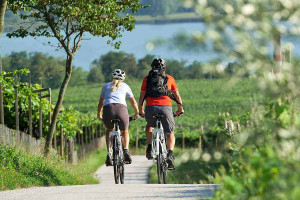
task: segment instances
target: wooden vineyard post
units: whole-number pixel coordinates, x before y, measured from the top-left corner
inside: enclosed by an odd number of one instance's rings
[[[202,125],[200,128],[199,141],[199,152],[203,151],[202,150],[202,136],[204,133],[204,129]]]
[[[65,159],[68,160],[68,155],[69,141],[66,135],[64,137],[64,143],[65,143],[64,147],[65,155]]]
[[[139,131],[137,127],[136,138],[136,153],[138,151],[139,139]]]
[[[90,127],[91,136],[93,143],[95,138],[94,135],[94,129],[92,128],[94,128],[92,124]]]
[[[69,150],[68,158],[68,162],[73,163],[74,157],[73,150],[74,152],[73,144],[74,146],[74,141],[75,140],[71,139],[69,141],[69,146],[68,150]]]
[[[61,127],[60,132],[60,154],[62,158],[63,156],[63,151],[64,147],[63,149],[64,145],[64,139],[63,134],[63,130]]]
[[[17,74],[14,74],[14,80],[15,96],[15,116],[16,130],[19,131],[19,115],[18,100],[18,96],[17,79],[18,79]]]
[[[32,108],[31,97],[31,93],[28,97],[29,111],[29,135],[32,136]],[[29,71],[28,76],[28,87],[30,90],[31,86],[31,74]]]
[[[51,103],[51,88],[48,88],[48,92],[49,98],[48,96],[49,100],[48,98],[50,105]],[[48,114],[49,118],[49,122],[48,127],[49,125],[49,129],[50,131],[51,123],[51,109]]]
[[[85,126],[85,132],[84,130],[85,134],[85,143],[88,144],[88,133],[87,126]]]
[[[98,134],[97,125],[95,125],[95,138],[98,138]]]
[[[54,147],[53,145],[54,149],[57,149],[57,131],[55,127],[55,129],[53,139],[53,143]]]
[[[0,116],[1,124],[4,124],[4,109],[3,96],[2,85],[0,82]],[[2,60],[0,57],[0,76],[2,76]],[[0,56],[1,58],[1,54],[0,52]]]

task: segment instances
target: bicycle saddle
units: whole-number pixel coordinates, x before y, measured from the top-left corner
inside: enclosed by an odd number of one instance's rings
[[[157,113],[159,114],[154,114],[153,117],[155,119],[161,119],[165,117],[165,115],[161,113]]]
[[[115,124],[115,123],[119,123],[120,121],[121,120],[116,118],[110,121]]]

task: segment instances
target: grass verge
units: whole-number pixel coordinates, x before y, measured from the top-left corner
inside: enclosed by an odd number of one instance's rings
[[[217,157],[220,159],[212,159],[208,161],[204,161],[203,158],[207,159],[207,156],[211,156],[207,153],[201,154],[197,149],[191,149],[187,150],[178,150],[174,152],[175,158],[175,166],[176,166],[175,170],[167,170],[167,180],[168,184],[198,184],[213,183],[214,178],[214,174],[223,166],[227,163],[225,162],[224,158]],[[158,183],[157,172],[157,168],[155,163],[151,168],[149,172],[148,182],[152,184]]]
[[[86,184],[94,184],[98,183],[93,176],[97,168],[105,162],[106,151],[98,151],[93,153],[85,159],[76,164],[68,164],[57,156],[57,157],[46,158],[42,156],[34,155],[28,153],[17,149],[0,145],[0,190],[5,190],[37,186],[71,185]]]

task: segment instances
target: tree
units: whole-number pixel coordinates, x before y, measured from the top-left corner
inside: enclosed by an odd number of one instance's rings
[[[140,79],[141,79],[145,77],[149,74],[149,72],[151,69],[151,64],[155,57],[156,56],[150,55],[147,54],[146,56],[138,60],[138,67],[136,77]]]
[[[105,79],[102,72],[102,68],[101,65],[96,66],[92,67],[87,77],[87,82],[92,83],[100,83],[105,81]]]
[[[102,72],[105,78],[105,81],[110,81],[111,79],[110,75],[112,71],[119,68],[125,71],[126,75],[130,77],[135,77],[137,68],[137,66],[135,58],[133,54],[129,54],[125,52],[121,51],[122,52],[115,52],[111,51],[106,54],[101,56],[99,59],[94,61],[93,63],[94,67],[97,67],[102,68]]]
[[[166,72],[171,75],[176,79],[180,80],[181,79],[185,79],[187,74],[187,72],[184,66],[185,66],[185,62],[183,61],[180,62],[176,60],[168,60],[166,61],[167,63],[167,68]]]
[[[202,64],[200,62],[194,61],[192,64],[187,67],[188,73],[187,71],[188,75],[188,78],[191,79],[199,79],[204,77],[204,72]]]
[[[94,36],[109,37],[108,43],[117,48],[120,46],[120,42],[116,41],[117,38],[121,37],[124,30],[130,31],[134,29],[135,20],[130,14],[122,15],[119,14],[129,10],[132,12],[136,12],[143,7],[138,0],[125,0],[121,1],[117,0],[88,0],[84,1],[80,0],[55,0],[51,1],[47,0],[32,1],[18,0],[9,0],[10,9],[15,12],[22,9],[30,11],[30,12],[19,15],[23,20],[30,19],[32,29],[25,29],[22,27],[12,33],[8,34],[9,37],[25,37],[29,36],[38,37],[38,36],[53,37],[58,40],[58,48],[62,49],[66,52],[65,75],[54,110],[51,124],[45,147],[46,154],[48,154],[52,143],[52,140],[56,125],[57,119],[63,100],[65,92],[71,77],[72,71],[73,61],[76,51],[80,48],[80,44],[85,33],[88,33]]]

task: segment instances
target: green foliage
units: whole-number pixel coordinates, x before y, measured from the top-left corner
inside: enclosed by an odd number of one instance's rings
[[[174,154],[175,158],[175,164],[176,168],[175,170],[167,171],[167,178],[168,184],[208,184],[213,183],[214,177],[214,173],[220,170],[222,166],[226,165],[226,158],[219,152],[215,152],[211,154],[204,153],[200,153],[197,149],[181,150],[176,149]],[[149,175],[149,183],[154,184],[158,182],[156,165],[153,165],[150,170]],[[208,160],[204,160],[203,157],[206,159],[207,155],[211,158]]]
[[[28,87],[28,83],[25,83],[18,80],[17,84],[18,94],[19,113],[20,123],[20,130],[28,133],[29,121],[29,105],[28,98],[31,94],[32,110],[33,136],[39,137],[39,110],[42,109],[43,119],[43,126],[44,134],[48,135],[48,130],[49,118],[48,113],[53,111],[54,106],[46,99],[40,99],[39,94],[32,91],[36,90],[41,89],[41,85],[35,84],[31,85],[31,87]],[[3,87],[4,102],[5,124],[11,128],[15,128],[15,92],[14,77],[8,76],[6,72],[3,72],[3,76],[1,76],[1,83]],[[74,137],[77,132],[81,132],[79,129],[79,112],[70,107],[70,108],[62,109],[58,117],[57,128],[63,128],[65,134],[69,137]],[[29,71],[28,69],[23,69],[21,70],[15,70],[12,74],[17,74],[19,78],[22,77],[26,78]]]
[[[9,147],[3,147],[0,143],[0,190],[4,190],[28,187],[37,186],[67,185],[89,184],[93,184],[97,183],[93,176],[98,167],[102,165],[105,160],[106,152],[104,151],[92,153],[89,157],[75,165],[68,164],[66,163],[58,157],[54,157],[46,158],[41,156],[28,154],[26,151],[22,151]]]
[[[120,16],[119,13],[124,13],[127,9],[134,13],[138,11],[142,6],[138,0],[128,1],[104,1],[100,0],[94,1],[84,1],[76,0],[70,1],[58,0],[50,2],[13,0],[8,3],[9,8],[16,13],[20,10],[26,10],[31,12],[21,13],[20,15],[21,19],[25,20],[29,19],[32,25],[37,25],[37,27],[31,30],[21,27],[12,33],[7,34],[10,37],[25,37],[30,36],[34,37],[38,36],[55,37],[59,40],[59,45],[67,51],[71,51],[73,54],[79,47],[79,43],[84,32],[87,32],[95,36],[110,37],[109,43],[116,47],[120,46],[120,42],[114,42],[117,38],[121,37],[121,32],[125,30],[129,31],[133,30],[135,19],[129,14]],[[70,36],[75,36],[72,47],[67,46],[66,43],[70,43]],[[60,30],[65,30],[65,32]]]
[[[122,51],[120,52],[115,52],[111,51],[106,54],[107,55],[102,55],[98,60],[93,61],[94,68],[92,68],[89,75],[90,77],[95,76],[91,74],[97,71],[99,75],[101,69],[106,81],[111,81],[111,79],[110,75],[112,71],[116,69],[120,69],[124,70],[128,77],[135,77],[136,75],[137,67],[135,58],[133,54],[128,54]]]
[[[18,70],[26,68],[31,71],[31,79],[33,83],[40,83],[42,78],[44,88],[45,87],[58,88],[63,80],[63,73],[65,66],[65,59],[60,58],[56,58],[40,53],[28,53],[24,51],[22,52],[13,52],[9,55],[2,58],[3,62],[4,70],[8,72],[13,72],[14,70]],[[25,76],[21,80],[26,81]]]

